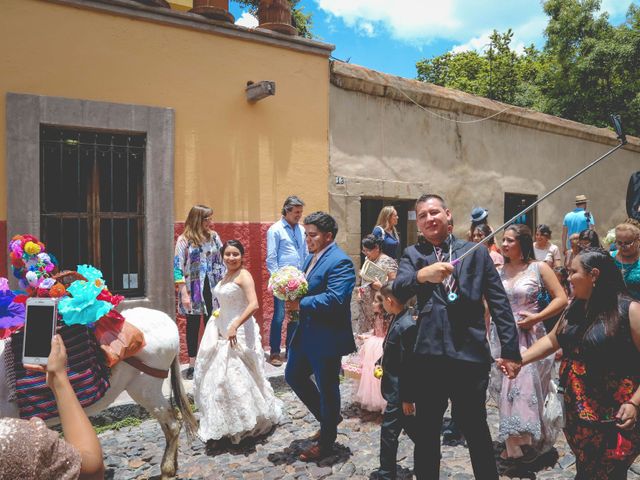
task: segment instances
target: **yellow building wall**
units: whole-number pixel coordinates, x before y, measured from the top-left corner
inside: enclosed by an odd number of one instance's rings
[[[328,59],[323,56],[132,18],[36,0],[8,0],[3,2],[0,23],[0,184],[6,186],[6,132],[5,117],[7,92],[23,93],[174,108],[175,112],[175,221],[183,221],[190,207],[197,202],[212,205],[216,221],[262,222],[277,219],[284,197],[298,193],[306,202],[308,211],[328,208]],[[248,80],[274,80],[277,94],[252,105],[246,101],[244,89]],[[0,196],[0,220],[7,218],[6,192]]]

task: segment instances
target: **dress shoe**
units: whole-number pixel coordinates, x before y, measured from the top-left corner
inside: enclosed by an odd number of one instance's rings
[[[323,448],[318,444],[314,444],[314,445],[300,453],[299,459],[304,462],[311,462],[320,460],[332,454],[332,448]]]
[[[319,440],[321,436],[321,431],[319,428],[310,438],[309,436],[309,440],[314,441],[319,441]],[[339,425],[345,419],[340,415],[339,415],[337,424],[335,425]]]
[[[275,367],[279,367],[283,365],[283,363],[281,359],[279,354],[271,354],[269,358],[268,364],[269,363]]]

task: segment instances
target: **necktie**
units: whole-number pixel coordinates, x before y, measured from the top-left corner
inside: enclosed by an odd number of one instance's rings
[[[317,261],[317,254],[314,254],[310,263],[305,273],[305,275],[307,275],[311,272]]]
[[[456,293],[457,287],[455,279],[453,273],[442,282],[444,286],[447,294]],[[436,257],[439,262],[445,262],[444,253],[441,247],[434,247]],[[451,261],[453,259],[449,258],[445,261]]]

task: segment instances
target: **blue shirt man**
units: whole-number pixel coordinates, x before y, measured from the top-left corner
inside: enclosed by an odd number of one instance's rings
[[[563,233],[562,238],[565,254],[571,247],[568,238],[574,233],[579,233],[587,229],[592,229],[595,224],[595,222],[592,214],[586,210],[588,198],[584,195],[577,195],[575,200],[576,202],[576,208],[572,211],[567,213],[564,218],[563,225]]]
[[[302,270],[303,263],[308,254],[308,249],[304,236],[304,228],[298,223],[302,217],[304,202],[296,196],[290,196],[285,200],[282,210],[282,218],[269,228],[267,234],[267,255],[266,264],[270,274],[272,274],[281,268],[287,266],[293,266]],[[281,331],[285,314],[284,301],[274,298],[274,311],[270,329],[270,345],[271,349],[269,363],[275,366],[281,366],[280,354],[281,348]],[[292,330],[288,324],[287,329],[286,344],[288,348]]]

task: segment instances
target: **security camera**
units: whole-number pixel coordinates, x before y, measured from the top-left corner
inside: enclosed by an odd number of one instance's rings
[[[247,99],[250,103],[254,103],[262,99],[275,94],[275,81],[263,81],[255,82],[249,81],[245,90],[246,92]]]

